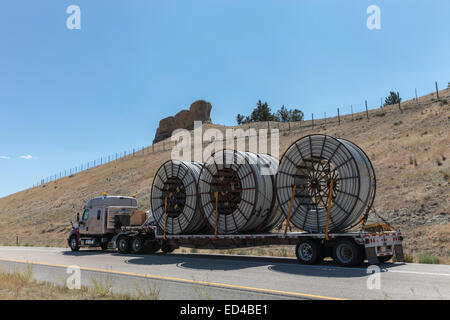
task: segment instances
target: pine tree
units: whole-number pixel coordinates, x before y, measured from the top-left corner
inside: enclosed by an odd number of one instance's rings
[[[291,115],[289,110],[283,105],[277,112],[277,116],[279,120],[279,121],[284,122],[289,122],[291,119]]]
[[[256,107],[252,112],[251,117],[251,121],[254,122],[269,121],[273,121],[275,120],[275,116],[271,113],[271,111],[267,102],[262,103],[262,102],[263,101],[259,100]]]
[[[294,109],[289,111],[290,115],[290,121],[293,122],[298,121],[302,121],[304,119],[304,115],[302,111],[297,109]]]
[[[240,114],[239,113],[236,117],[237,123],[239,125],[246,123],[244,122],[245,120],[245,116]]]

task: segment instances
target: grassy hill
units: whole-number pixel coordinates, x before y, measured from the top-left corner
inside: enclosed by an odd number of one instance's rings
[[[287,124],[270,123],[270,127],[280,127],[280,156],[291,143],[304,136],[313,133],[321,133],[348,139],[359,145],[369,156],[374,164],[377,176],[377,194],[374,206],[379,215],[404,232],[406,252],[411,255],[431,254],[442,258],[446,262],[450,256],[450,217],[449,213],[450,197],[449,179],[450,173],[450,106],[446,102],[450,97],[450,89],[440,91],[441,101],[436,101],[433,94],[421,97],[418,101],[407,101],[402,104],[403,114],[396,105],[369,111],[369,121],[364,113],[341,117],[341,124],[334,118],[315,120],[313,130],[311,121],[297,123]],[[15,245],[17,234],[21,245],[65,246],[66,233],[70,230],[69,220],[74,219],[87,200],[106,192],[110,195],[129,195],[136,193],[140,208],[145,209],[149,208],[150,189],[154,175],[161,164],[170,158],[170,150],[158,151],[164,142],[153,148],[148,146],[144,151],[92,169],[5,197],[0,199],[0,245]],[[267,127],[268,123],[257,123],[251,127]],[[219,125],[208,125],[204,127],[225,128]]]

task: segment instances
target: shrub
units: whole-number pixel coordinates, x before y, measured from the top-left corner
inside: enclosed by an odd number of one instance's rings
[[[389,96],[385,99],[385,106],[389,105],[398,104],[402,100],[399,95],[398,93],[391,91]]]
[[[426,255],[423,255],[419,256],[418,261],[419,263],[428,264],[439,264],[440,262],[440,260],[436,257],[432,255],[424,254]]]
[[[414,261],[414,257],[408,254],[404,254],[404,262],[409,263],[415,262]],[[395,256],[393,260],[394,261],[396,261]]]

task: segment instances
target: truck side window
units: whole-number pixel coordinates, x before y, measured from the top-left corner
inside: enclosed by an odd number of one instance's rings
[[[97,220],[100,220],[101,214],[101,210],[98,210],[97,213]]]
[[[88,220],[89,214],[89,209],[86,209],[83,214],[82,219],[84,221]]]

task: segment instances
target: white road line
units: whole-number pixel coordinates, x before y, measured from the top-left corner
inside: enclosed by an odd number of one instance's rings
[[[441,276],[445,276],[450,277],[450,274],[442,273],[431,273],[427,272],[409,271],[403,271],[397,270],[399,271],[393,270],[388,270],[385,272],[392,273],[400,273],[415,274],[424,275]]]

